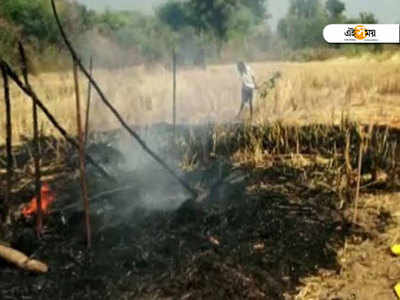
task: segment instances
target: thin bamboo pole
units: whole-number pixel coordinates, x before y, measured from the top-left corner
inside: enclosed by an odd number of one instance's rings
[[[84,152],[85,154],[84,137],[84,133],[82,129],[81,116],[81,112],[80,95],[79,86],[78,69],[77,64],[73,60],[73,71],[75,91],[76,103],[77,130],[79,141],[80,179],[81,195],[84,204],[85,214],[85,222],[86,234],[87,248],[90,249],[91,247],[91,235],[90,216],[88,195],[86,182],[85,157]]]
[[[2,216],[3,221],[5,221],[8,215],[8,210],[10,198],[11,189],[13,172],[12,144],[12,121],[11,112],[10,95],[8,75],[6,69],[3,67],[1,67],[3,80],[4,92],[5,107],[6,115],[6,144],[7,162],[7,166],[6,187],[4,201],[2,204],[2,210],[0,216]]]
[[[37,105],[35,101],[32,101],[33,132],[33,155],[35,175],[35,192],[37,204],[36,227],[36,233],[39,238],[42,234],[43,228],[43,215],[41,201],[42,203],[41,194],[41,177],[40,160],[39,137],[38,114]],[[30,87],[28,75],[28,70],[27,59],[24,48],[21,42],[19,42],[19,49],[23,76],[26,86]]]
[[[88,137],[89,131],[89,119],[90,115],[91,99],[91,95],[92,85],[90,81],[88,81],[88,87],[86,112],[85,125],[85,130],[84,128],[85,137],[84,139],[85,143],[85,147],[87,144]],[[90,61],[89,70],[91,77],[93,74],[93,57],[90,57]]]
[[[361,138],[359,149],[358,163],[357,176],[356,190],[355,194],[354,207],[353,224],[356,224],[358,215],[358,207],[360,192],[361,175],[362,169],[362,164],[363,156],[365,141],[365,135],[363,130],[360,125],[359,131],[360,133],[360,140]]]
[[[173,103],[172,107],[173,115],[173,140],[175,143],[176,137],[176,71],[177,67],[176,56],[176,52],[175,47],[172,52],[172,56],[173,80]]]

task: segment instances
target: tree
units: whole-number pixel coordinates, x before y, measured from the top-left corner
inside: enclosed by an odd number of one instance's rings
[[[378,22],[378,21],[374,14],[369,12],[361,12],[358,17],[354,17],[346,18],[345,21],[348,24],[377,24]]]
[[[266,0],[254,0],[250,1],[246,0],[188,0],[189,22],[195,28],[198,33],[213,37],[217,44],[217,47],[220,52],[223,43],[228,41],[231,36],[247,34],[249,30],[253,25],[258,24],[265,19],[267,15],[266,12],[267,11]]]
[[[165,4],[159,7],[157,11],[157,15],[161,21],[169,26],[172,30],[176,32],[189,24],[188,20],[189,16],[188,8],[186,4],[180,1],[174,0],[170,0]]]
[[[338,0],[328,0],[326,3],[326,9],[330,17],[336,19],[343,13],[345,9],[345,5],[342,1]]]
[[[190,11],[189,20],[190,24],[194,27],[198,34],[202,36],[206,35],[214,39],[217,45],[218,53],[221,53],[223,43],[227,41],[232,17],[238,4],[238,0],[189,0],[188,3],[189,13]]]
[[[378,21],[374,14],[369,12],[361,12],[360,15],[360,23],[365,24],[377,24],[378,22]]]
[[[251,28],[265,20],[267,16],[267,0],[188,0],[184,1],[180,0],[169,0],[166,4],[162,5],[157,11],[157,15],[161,22],[168,25],[175,33],[184,28],[190,27],[194,29],[199,36],[201,40],[210,38],[216,42],[219,52],[223,44],[232,38],[242,38],[248,34]]]
[[[237,10],[233,13],[229,21],[229,38],[232,37],[232,38],[237,37],[242,38],[246,36],[250,32],[251,28],[255,26],[256,25],[256,21],[251,11],[248,7],[240,5]]]
[[[321,8],[320,1],[318,0],[291,0],[289,10],[289,15],[295,16],[299,18],[312,18],[316,16],[318,12],[320,12]]]
[[[233,14],[238,3],[238,0],[189,0],[188,4],[190,11],[190,21],[193,27],[200,33],[209,33],[217,39],[221,41],[226,41],[228,33],[229,28],[228,24]]]
[[[300,49],[306,47],[312,47],[320,45],[323,43],[322,32],[323,27],[328,23],[326,12],[323,9],[319,0],[292,0],[286,17],[280,20],[278,24],[278,32],[280,36],[286,40],[289,46],[293,49]]]
[[[128,25],[130,21],[129,18],[129,14],[125,14],[124,12],[116,12],[109,10],[111,9],[106,9],[106,11],[98,17],[97,23],[107,25],[110,30],[115,31],[120,29]]]
[[[50,10],[48,5],[48,1],[40,0],[35,1],[27,0],[2,0],[0,4],[2,15],[9,21],[14,24],[21,26],[23,34],[27,36],[34,37],[41,40],[46,40],[54,42],[57,38],[56,34],[57,30]]]
[[[252,14],[255,18],[255,23],[259,23],[269,17],[267,14],[267,0],[250,0],[252,1],[244,0],[240,0],[240,4],[248,8]]]
[[[60,42],[60,35],[54,19],[49,0],[0,0],[0,13],[7,21],[20,29],[23,37],[30,39],[36,39],[40,41],[38,45],[46,47],[48,43],[52,44]],[[60,1],[59,11],[66,27],[71,34],[79,33],[86,30],[92,26],[94,21],[94,12],[75,2],[64,1]]]

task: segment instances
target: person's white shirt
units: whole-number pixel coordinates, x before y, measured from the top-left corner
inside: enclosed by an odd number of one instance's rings
[[[250,89],[255,89],[256,87],[256,85],[254,81],[254,76],[252,71],[250,67],[246,64],[245,65],[245,72],[242,73],[242,74],[238,71],[240,77],[243,83],[243,85]]]

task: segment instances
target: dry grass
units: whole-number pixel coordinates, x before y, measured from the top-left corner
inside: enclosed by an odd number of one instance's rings
[[[257,114],[254,122],[262,124],[266,122],[308,123],[321,122],[338,123],[344,115],[354,120],[400,125],[400,109],[397,104],[400,93],[400,59],[395,57],[390,60],[380,62],[366,59],[337,59],[326,62],[304,63],[256,63],[252,65],[259,83],[265,82],[274,71],[279,70],[283,73],[283,77],[273,92],[264,99],[257,99]],[[172,77],[170,72],[161,67],[146,68],[136,67],[117,70],[95,70],[95,75],[106,94],[130,124],[149,124],[159,122],[170,122],[171,118]],[[234,65],[210,66],[206,71],[200,70],[182,70],[178,72],[177,118],[178,122],[222,122],[233,120],[240,104],[240,85]],[[32,79],[32,84],[37,92],[62,125],[70,131],[75,132],[73,92],[73,82],[71,73],[46,73]],[[14,127],[14,139],[18,140],[22,135],[31,136],[31,107],[29,102],[16,87],[12,87],[12,92]],[[113,117],[95,95],[94,107],[90,127],[97,130],[105,130],[118,126]],[[41,114],[41,128],[43,134],[55,134],[54,130]],[[3,115],[4,106],[0,105],[0,115]],[[0,144],[4,143],[4,136],[0,135]]]
[[[330,122],[338,124],[342,118],[343,114],[351,119],[368,123],[372,121],[378,123],[386,122],[393,123],[398,123],[399,112],[395,104],[400,94],[400,65],[398,61],[377,62],[360,60],[337,59],[327,62],[292,64],[283,65],[283,70],[285,77],[280,83],[275,92],[268,101],[262,103],[258,121],[274,121],[279,120],[284,122],[307,123],[325,123]]]

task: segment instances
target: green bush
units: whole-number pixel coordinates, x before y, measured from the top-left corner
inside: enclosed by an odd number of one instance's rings
[[[5,20],[0,18],[0,49],[1,57],[6,60],[10,62],[14,62],[16,53],[15,52],[15,46],[20,36],[20,33],[18,29],[10,24]]]

